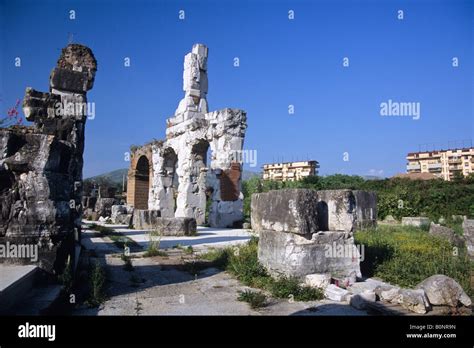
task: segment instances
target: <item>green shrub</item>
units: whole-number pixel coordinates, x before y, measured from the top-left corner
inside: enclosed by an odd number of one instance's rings
[[[123,269],[126,271],[130,272],[134,270],[132,262],[130,257],[124,254],[122,254],[121,257],[122,261],[124,261],[124,264]]]
[[[70,258],[69,256],[64,269],[63,272],[59,277],[59,280],[64,287],[64,290],[68,293],[72,289],[73,283],[73,279],[72,268]]]
[[[319,300],[324,298],[323,290],[319,289],[300,285],[300,281],[296,278],[290,277],[281,277],[267,284],[268,289],[272,294],[274,296],[278,298],[292,298],[297,301],[304,301]]]
[[[199,257],[204,260],[209,261],[211,262],[212,266],[222,269],[226,269],[227,266],[229,261],[229,256],[232,251],[230,248],[225,248],[223,249],[219,249],[211,250],[206,253],[200,255]]]
[[[252,237],[248,243],[237,247],[215,250],[202,255],[201,258],[211,261],[232,274],[245,285],[266,290],[270,292],[275,298],[292,298],[297,301],[303,301],[318,300],[323,298],[323,290],[302,286],[296,278],[290,278],[282,277],[278,279],[272,278],[258,260],[258,238]]]
[[[322,177],[307,177],[300,181],[284,182],[266,181],[256,177],[242,182],[242,191],[244,195],[244,213],[247,220],[250,216],[250,210],[251,194],[287,188],[306,188],[319,190],[332,189],[355,189],[373,191],[377,193],[377,213],[380,220],[384,219],[389,214],[399,220],[405,216],[417,216],[424,215],[436,222],[441,216],[448,217],[455,215],[467,215],[474,218],[474,173],[466,178],[457,181],[431,180],[412,180],[404,178],[400,178],[377,180],[366,180],[358,176],[336,174]]]
[[[263,266],[259,263],[257,254],[258,246],[257,239],[251,239],[248,243],[239,247],[234,247],[229,253],[228,265],[226,269],[237,277],[241,281],[245,284],[250,286],[254,286],[254,279],[257,278],[267,276],[267,273]]]
[[[266,306],[267,302],[267,296],[261,292],[257,292],[249,290],[245,290],[245,291],[239,293],[238,299],[239,301],[243,301],[249,303],[250,307],[253,309],[264,307]]]
[[[88,301],[87,301],[90,306],[97,307],[106,300],[105,290],[106,278],[104,269],[98,261],[94,265],[90,274],[90,295]]]
[[[155,248],[150,245],[149,246],[147,250],[143,255],[145,257],[151,257],[158,256],[165,257],[169,255],[166,252]]]
[[[441,238],[433,236],[422,230],[413,227],[399,226],[381,226],[376,230],[360,231],[355,234],[356,243],[364,246],[365,259],[361,264],[361,270],[364,276],[377,276],[388,282],[404,287],[413,287],[423,280],[435,274],[443,274],[454,279],[468,292],[470,291],[470,263],[465,249],[456,249],[447,241]]]

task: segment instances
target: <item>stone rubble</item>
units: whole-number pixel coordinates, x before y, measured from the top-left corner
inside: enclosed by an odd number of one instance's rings
[[[366,290],[362,292],[351,296],[349,301],[351,306],[352,306],[357,309],[365,309],[367,305],[368,302],[375,302],[376,300],[376,296],[374,292],[369,290]]]
[[[456,307],[461,304],[467,307],[471,306],[472,302],[468,295],[464,291],[460,285],[453,279],[444,275],[437,274],[430,277],[418,284],[416,288],[424,290],[429,301],[433,305],[445,305],[453,307]]]
[[[429,232],[429,234],[435,236],[440,237],[447,240],[452,244],[456,246],[461,248],[464,247],[465,242],[463,237],[460,236],[455,233],[453,229],[431,222]]]
[[[309,274],[305,276],[305,280],[304,285],[311,287],[317,288],[324,289],[331,283],[331,275],[326,273],[327,274]]]
[[[346,290],[336,286],[337,285],[331,284],[329,285],[328,285],[324,291],[324,293],[325,297],[331,300],[339,302],[344,302],[348,300],[350,295],[349,291]]]

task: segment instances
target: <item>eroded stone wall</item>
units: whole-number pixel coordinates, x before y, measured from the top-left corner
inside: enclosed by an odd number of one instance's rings
[[[0,245],[27,245],[38,249],[38,265],[49,272],[61,272],[66,260],[71,256],[74,261],[75,243],[79,241],[82,210],[82,175],[85,125],[87,117],[86,113],[87,91],[93,87],[97,64],[92,51],[87,47],[73,43],[62,50],[61,55],[50,77],[50,93],[39,92],[27,87],[22,109],[27,119],[35,124],[31,127],[14,127],[0,130]],[[0,262],[25,263],[37,262],[30,258],[18,257],[0,258]]]

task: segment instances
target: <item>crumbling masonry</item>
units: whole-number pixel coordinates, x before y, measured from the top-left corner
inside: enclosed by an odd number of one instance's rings
[[[239,225],[243,219],[243,197],[241,191],[241,164],[239,160],[243,145],[246,126],[246,114],[243,110],[231,109],[208,112],[207,94],[208,90],[207,65],[208,48],[201,44],[195,44],[190,52],[184,58],[183,88],[185,95],[179,104],[174,116],[167,120],[166,140],[153,142],[133,150],[128,176],[127,203],[137,209],[160,211],[159,215],[164,218],[177,217],[195,218],[198,224],[204,224],[206,220],[206,203],[210,200],[208,223],[213,227],[230,227]],[[208,163],[208,150],[210,150],[210,163]]]
[[[39,92],[27,87],[23,105],[23,109],[27,120],[35,122],[33,127],[18,126],[0,130],[0,245],[25,245],[39,247],[39,266],[48,271],[61,272],[69,257],[73,263],[80,235],[82,208],[81,206],[84,135],[86,119],[86,92],[92,88],[97,67],[97,63],[91,50],[83,45],[72,44],[65,47],[50,77],[50,93]],[[0,262],[31,263],[32,259],[17,257],[0,258]]]

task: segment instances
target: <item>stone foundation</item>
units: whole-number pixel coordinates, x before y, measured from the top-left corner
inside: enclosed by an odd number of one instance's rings
[[[360,254],[354,244],[354,239],[350,233],[342,232],[319,232],[312,234],[309,239],[297,234],[291,233],[272,231],[261,231],[259,235],[259,241],[258,256],[259,260],[271,275],[304,278],[306,275],[316,273],[329,273],[334,277],[339,278],[361,276],[359,264],[359,260]],[[343,255],[349,255],[347,258]]]
[[[354,244],[353,232],[358,229],[376,226],[376,195],[371,192],[346,190],[331,190],[319,191],[307,189],[286,189],[252,195],[251,208],[252,229],[259,233],[258,259],[271,275],[303,278],[307,275],[328,273],[338,279],[349,279],[351,283],[361,276],[360,267],[360,251]]]

